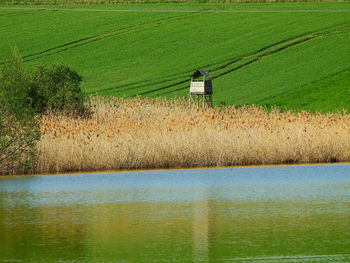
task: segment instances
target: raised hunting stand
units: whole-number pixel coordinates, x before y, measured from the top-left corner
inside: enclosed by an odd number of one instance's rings
[[[213,93],[211,75],[207,72],[203,70],[197,70],[192,74],[191,79],[191,81],[189,95],[189,106],[191,110],[193,104],[197,105],[197,109],[198,107],[199,109],[200,105],[204,108],[205,107],[211,107],[212,105],[212,95]]]

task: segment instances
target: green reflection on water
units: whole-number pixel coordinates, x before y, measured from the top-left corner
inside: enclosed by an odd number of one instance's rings
[[[84,205],[40,206],[18,205],[9,207],[3,202],[6,192],[0,192],[0,261],[45,262],[176,262],[350,262],[350,237],[349,202],[343,200],[335,203],[327,203],[279,201],[213,201],[207,200],[188,202],[162,202],[154,203],[140,202]]]

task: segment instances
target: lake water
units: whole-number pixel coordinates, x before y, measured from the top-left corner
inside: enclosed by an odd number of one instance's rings
[[[350,165],[335,165],[209,169],[136,172],[0,178],[0,262],[133,262],[137,263],[168,262],[319,262],[350,262]]]

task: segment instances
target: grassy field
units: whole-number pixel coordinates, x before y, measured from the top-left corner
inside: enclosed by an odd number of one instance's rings
[[[49,64],[55,62],[64,62],[76,69],[84,78],[83,88],[87,95],[96,94],[131,97],[136,95],[151,96],[181,97],[187,95],[190,74],[197,68],[209,70],[214,75],[214,104],[242,104],[274,105],[294,109],[303,109],[315,111],[330,111],[340,107],[350,108],[350,2],[335,3],[203,4],[156,4],[108,5],[16,6],[0,6],[0,61],[4,61],[12,46],[16,45],[20,50],[27,64]]]

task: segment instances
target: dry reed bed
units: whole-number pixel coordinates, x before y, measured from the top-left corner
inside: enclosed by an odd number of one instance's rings
[[[146,99],[108,99],[94,96],[91,100],[93,115],[88,119],[76,119],[59,116],[46,116],[42,118],[41,128],[44,135],[38,145],[40,151],[37,167],[38,173],[53,173],[71,171],[87,171],[100,170],[210,166],[221,166],[259,164],[304,163],[339,161],[350,161],[350,115],[345,113],[321,114],[282,112],[276,109],[268,113],[263,107],[249,106],[239,108],[231,107],[194,110],[190,111],[185,100]]]

